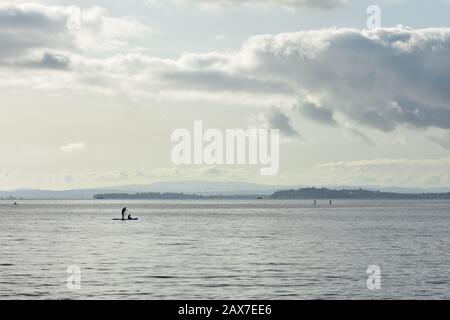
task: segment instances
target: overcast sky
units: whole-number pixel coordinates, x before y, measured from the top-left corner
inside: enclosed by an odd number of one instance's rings
[[[383,1],[347,0],[134,0],[76,1],[82,13],[79,20],[73,1],[56,1],[0,1],[0,190],[28,187],[58,189],[109,186],[171,180],[236,180],[276,184],[412,186],[417,187],[450,187],[450,1],[388,0]],[[178,128],[192,129],[194,120],[202,120],[205,128],[280,128],[282,135],[279,175],[264,177],[259,175],[259,166],[174,166],[171,161],[171,133]],[[374,4],[381,8],[381,28],[367,30],[367,7]]]

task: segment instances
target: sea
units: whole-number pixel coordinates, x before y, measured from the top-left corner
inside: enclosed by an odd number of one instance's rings
[[[313,201],[254,200],[119,201],[100,200],[42,201],[0,201],[0,299],[188,299],[326,299],[450,299],[450,201],[382,200],[369,201],[355,200],[318,201],[316,206]],[[138,221],[115,221],[124,205]]]

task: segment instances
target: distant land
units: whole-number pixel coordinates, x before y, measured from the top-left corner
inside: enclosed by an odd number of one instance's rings
[[[274,193],[269,197],[272,199],[428,199],[433,200],[435,199],[450,200],[450,193],[399,193],[375,191],[360,189],[349,190],[345,189],[339,190],[333,190],[325,188],[302,188],[304,189],[292,190],[282,190]]]
[[[227,199],[252,199],[259,198],[261,199],[266,198],[270,198],[270,196],[258,195],[204,195],[196,194],[174,193],[137,193],[133,194],[121,193],[113,193],[109,194],[102,194],[94,195],[94,199],[99,200],[198,200]]]
[[[141,200],[162,200],[167,199],[172,200],[195,199],[253,199],[257,198],[262,199],[284,199],[288,200],[301,199],[378,199],[388,199],[392,200],[401,199],[409,199],[450,200],[450,193],[414,193],[416,194],[385,192],[360,189],[349,190],[345,189],[339,190],[334,190],[326,188],[302,188],[295,190],[283,190],[277,191],[268,196],[260,195],[202,195],[178,193],[141,193],[131,194],[123,193],[101,194],[95,195],[93,199],[109,199],[124,200],[128,199]]]
[[[64,190],[54,190],[22,189],[6,191],[0,191],[0,199],[41,199],[45,200],[52,199],[58,200],[63,199],[93,199],[95,195],[106,194],[137,194],[142,193],[183,194],[208,197],[214,196],[214,198],[252,198],[260,196],[266,198],[274,196],[282,197],[284,195],[276,193],[281,190],[294,190],[304,189],[308,186],[302,185],[273,185],[261,184],[237,181],[213,181],[193,180],[191,181],[181,181],[159,182],[144,184],[117,186],[102,188],[95,188]],[[425,193],[429,194],[450,192],[450,188],[413,188],[391,187],[384,187],[368,185],[360,186],[330,185],[324,187],[333,190],[350,189],[354,190],[363,189],[369,191],[377,191],[406,194],[420,194]],[[300,199],[304,196],[300,194],[295,196]],[[290,196],[294,197],[292,193]]]
[[[147,184],[142,184],[118,186],[103,188],[75,189],[71,190],[50,190],[28,189],[21,189],[6,191],[0,191],[0,199],[62,199],[92,199],[96,194],[119,193],[184,193],[204,195],[255,195],[253,194],[269,195],[278,190],[303,187],[300,185],[269,185],[235,181],[212,181],[193,180],[189,181],[180,181],[158,182]]]

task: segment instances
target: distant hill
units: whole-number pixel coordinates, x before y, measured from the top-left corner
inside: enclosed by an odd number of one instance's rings
[[[99,194],[94,196],[94,199],[117,199],[124,200],[129,199],[144,200],[163,200],[165,199],[170,200],[195,199],[199,200],[218,199],[262,199],[264,198],[275,199],[361,199],[433,199],[450,200],[450,193],[420,193],[412,194],[402,193],[384,192],[360,189],[348,190],[344,189],[340,190],[335,190],[324,188],[305,188],[296,190],[285,190],[274,192],[271,196],[257,195],[207,195],[176,193],[134,193],[136,194],[121,193]]]
[[[272,199],[441,199],[450,200],[450,193],[399,193],[375,191],[360,189],[348,190],[344,189],[340,190],[335,190],[324,188],[302,188],[304,189],[292,190],[284,190],[273,193],[270,197]]]
[[[150,193],[179,193],[195,195],[214,196],[232,196],[239,195],[239,197],[248,196],[251,198],[255,195],[259,195],[265,197],[272,195],[279,190],[295,190],[306,187],[301,185],[270,185],[253,183],[236,181],[213,181],[194,180],[190,181],[181,181],[157,182],[148,184],[116,186],[104,188],[76,189],[70,190],[50,190],[28,189],[22,189],[7,191],[0,191],[0,198],[7,199],[93,199],[94,196],[100,194],[127,194]],[[406,194],[433,193],[439,193],[450,192],[450,188],[431,188],[427,189],[415,188],[386,187],[370,186],[337,186],[326,186],[329,190],[352,189],[356,190],[360,188],[369,191],[375,192],[379,190],[386,192]],[[311,198],[317,197],[312,195]]]
[[[256,194],[269,196],[274,192],[281,189],[295,188],[302,187],[299,185],[268,185],[235,181],[229,181],[225,182],[219,181],[207,181],[193,180],[191,181],[181,181],[157,182],[149,184],[116,186],[105,188],[79,189],[67,190],[49,190],[27,189],[22,189],[7,191],[0,191],[0,198],[6,199],[10,198],[14,198],[18,199],[22,198],[27,199],[91,199],[98,194],[121,193],[125,194],[144,193],[179,193],[209,195],[252,195]]]
[[[123,193],[111,193],[109,194],[99,194],[94,196],[94,199],[99,200],[190,200],[201,200],[224,199],[253,199],[262,198],[262,195],[199,195],[195,194],[173,193],[137,193],[133,194]]]
[[[238,194],[245,195],[260,194],[269,195],[278,190],[284,189],[305,187],[301,185],[269,185],[245,182],[237,181],[216,181],[194,180],[187,181],[178,181],[158,182],[142,185],[136,185],[120,186],[111,188],[120,192],[135,193],[157,193],[161,192],[166,193],[185,193],[209,195],[231,195]]]
[[[114,192],[114,189],[85,189],[63,190],[50,190],[28,189],[17,189],[19,190],[4,191],[0,191],[0,199],[38,199],[54,199],[58,200],[63,199],[92,199],[95,194],[99,193],[103,193]]]

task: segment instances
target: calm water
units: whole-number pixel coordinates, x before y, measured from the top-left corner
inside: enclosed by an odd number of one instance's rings
[[[419,299],[450,298],[450,201],[336,201],[331,207],[324,202],[315,207],[308,201],[256,201],[147,201],[131,202],[101,201],[21,201],[17,207],[6,201],[0,202],[0,299],[22,298],[33,299],[234,299],[293,299],[384,298]],[[366,269],[370,265],[378,265],[381,269],[382,289],[374,291],[368,290]],[[81,271],[81,290],[67,289],[67,267],[77,265]],[[140,220],[132,222],[112,221],[125,203]]]

